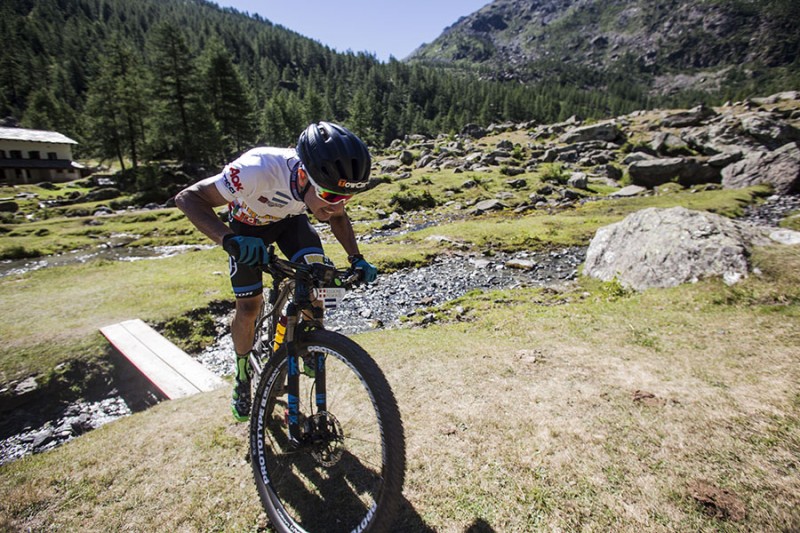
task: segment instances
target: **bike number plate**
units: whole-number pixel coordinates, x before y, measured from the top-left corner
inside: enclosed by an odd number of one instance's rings
[[[317,300],[321,300],[324,304],[325,309],[335,309],[343,298],[346,292],[345,288],[315,288]]]

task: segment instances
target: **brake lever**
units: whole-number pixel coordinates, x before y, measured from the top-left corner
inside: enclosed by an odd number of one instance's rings
[[[345,271],[345,277],[341,280],[345,286],[350,287],[359,285],[363,282],[364,278],[364,273],[363,269],[359,269],[351,267]]]

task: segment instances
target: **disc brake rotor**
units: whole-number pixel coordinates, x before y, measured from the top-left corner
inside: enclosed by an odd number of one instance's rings
[[[344,449],[344,435],[340,424],[334,415],[328,412],[321,412],[314,415],[306,421],[307,434],[307,438],[310,443],[310,453],[317,463],[326,467],[332,467],[341,459]]]

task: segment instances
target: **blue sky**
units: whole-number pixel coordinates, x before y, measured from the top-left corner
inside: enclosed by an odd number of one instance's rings
[[[441,34],[443,30],[461,17],[473,13],[492,0],[333,0],[211,0],[223,7],[233,7],[242,12],[256,13],[269,20],[339,51],[369,52],[382,61],[387,61],[391,55],[398,59],[404,59],[423,43],[429,43]]]

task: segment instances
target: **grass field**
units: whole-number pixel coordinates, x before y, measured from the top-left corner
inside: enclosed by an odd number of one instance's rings
[[[474,294],[456,303],[466,308],[460,319],[421,329],[402,329],[358,335],[355,339],[373,354],[392,382],[405,420],[409,459],[404,508],[397,531],[792,531],[800,527],[800,386],[800,252],[795,248],[764,248],[755,258],[763,273],[734,288],[715,281],[636,294],[587,279],[559,291],[527,290]],[[0,528],[11,530],[260,531],[266,526],[251,479],[245,425],[233,424],[228,411],[227,389],[165,404],[112,423],[56,450],[0,467]]]
[[[372,332],[354,337],[378,360],[395,389],[405,421],[408,449],[406,501],[397,531],[797,531],[800,527],[800,251],[797,246],[759,249],[753,259],[761,272],[730,288],[716,279],[672,289],[632,293],[615,284],[583,279],[559,289],[474,292],[436,310],[436,325]],[[263,531],[267,523],[258,503],[247,461],[246,426],[231,422],[228,389],[156,406],[103,427],[55,450],[0,466],[0,531]],[[0,277],[0,384],[32,375],[47,377],[62,363],[80,359],[102,369],[106,363],[106,345],[97,328],[137,316],[152,324],[165,322],[217,300],[231,299],[223,251],[211,248],[164,259],[128,263],[101,261]],[[361,250],[384,271],[425,263],[451,245],[476,251],[545,249],[551,246],[586,245],[596,230],[642,208],[680,205],[734,216],[767,193],[763,188],[733,191],[665,190],[648,197],[590,202],[566,211],[473,216],[448,204],[435,208],[447,220],[420,231],[364,243]],[[0,224],[0,248],[5,257],[91,247],[117,233],[136,235],[133,245],[207,242],[173,209],[100,217],[54,217],[43,221]],[[459,188],[471,176],[415,172],[409,180],[375,188],[352,202],[358,231],[374,226],[375,210],[392,211],[399,195],[421,189],[466,205],[494,195],[506,177],[482,177],[478,188]],[[345,262],[339,246],[327,247],[338,264]]]

